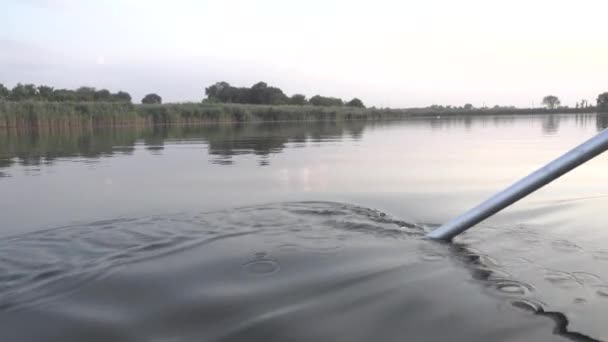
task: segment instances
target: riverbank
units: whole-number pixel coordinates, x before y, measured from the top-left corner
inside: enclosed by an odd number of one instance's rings
[[[307,105],[277,105],[215,104],[198,103],[154,104],[135,105],[128,103],[106,102],[51,102],[35,101],[13,102],[0,102],[0,127],[23,129],[43,127],[59,128],[70,127],[145,125],[189,124],[253,122],[307,121],[390,120],[421,116],[491,115],[516,115],[572,113],[591,113],[596,111],[593,107],[583,109],[565,108],[551,110],[543,108],[497,108],[471,109],[436,107],[403,109],[339,107],[326,107]]]

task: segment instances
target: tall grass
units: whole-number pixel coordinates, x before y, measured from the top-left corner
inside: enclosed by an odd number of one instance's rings
[[[26,128],[49,127],[61,128],[70,127],[83,127],[99,125],[118,125],[139,123],[142,119],[133,105],[126,103],[98,102],[50,102],[26,101],[24,102],[0,102],[0,127],[17,128]]]
[[[472,109],[474,110],[417,108],[407,109],[384,109],[345,107],[328,107],[288,105],[273,106],[269,105],[185,103],[175,104],[154,104],[138,105],[116,102],[45,102],[39,101],[11,102],[0,102],[0,127],[22,129],[35,129],[41,127],[56,129],[64,129],[72,127],[83,127],[141,125],[192,124],[227,122],[231,123],[246,122],[311,121],[379,120],[384,119],[396,119],[413,116],[442,115],[535,114],[583,112],[579,109],[560,109],[556,110],[503,108],[497,109]]]
[[[392,118],[403,116],[403,111],[382,110],[347,107],[337,107],[249,105],[241,104],[211,104],[195,103],[134,105],[126,103],[98,102],[46,102],[26,101],[24,102],[0,102],[0,127],[21,128],[54,127],[54,128],[154,124],[176,124],[234,122],[300,121],[331,121]]]

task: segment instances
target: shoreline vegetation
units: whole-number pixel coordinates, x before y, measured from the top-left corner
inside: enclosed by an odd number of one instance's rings
[[[257,83],[250,88],[236,88],[225,82],[219,82],[205,89],[206,98],[197,103],[162,103],[162,98],[156,94],[147,94],[142,100],[142,104],[132,104],[130,94],[122,91],[112,93],[104,89],[98,90],[91,87],[81,87],[76,90],[56,89],[50,87],[18,84],[11,91],[0,83],[0,128],[22,129],[109,126],[187,125],[192,124],[258,122],[305,121],[394,120],[422,116],[499,115],[517,115],[608,112],[608,93],[599,94],[596,107],[583,100],[574,108],[560,107],[559,99],[551,94],[543,99],[546,108],[487,107],[476,108],[469,104],[459,107],[433,105],[428,107],[399,109],[366,107],[358,97],[346,102],[338,98],[316,95],[308,99],[303,94],[296,94],[289,97],[278,88],[270,87],[263,82]]]

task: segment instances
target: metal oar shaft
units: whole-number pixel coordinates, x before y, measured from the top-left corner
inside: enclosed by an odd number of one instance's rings
[[[608,149],[608,128],[587,141],[543,167],[522,179],[512,185],[489,199],[429,233],[427,237],[435,239],[449,240],[473,226],[512,204],[584,163],[588,161]]]

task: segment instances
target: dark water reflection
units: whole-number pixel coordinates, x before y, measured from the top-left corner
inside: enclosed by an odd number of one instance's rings
[[[388,123],[341,122],[324,122],[322,123],[273,123],[199,126],[161,126],[141,128],[129,127],[114,129],[102,128],[53,131],[44,130],[22,131],[0,131],[0,168],[9,167],[15,163],[25,166],[48,165],[58,158],[67,157],[84,157],[92,159],[111,156],[115,154],[132,154],[140,141],[149,151],[162,151],[166,142],[170,144],[176,142],[193,142],[207,144],[209,156],[217,156],[211,161],[223,165],[233,164],[233,156],[251,154],[263,157],[273,153],[281,153],[288,143],[295,147],[304,147],[308,143],[319,143],[334,140],[361,140],[366,126],[382,126]],[[558,133],[561,119],[571,120],[576,126],[585,127],[595,124],[598,131],[608,127],[608,115],[579,114],[577,115],[550,115],[530,117],[506,116],[470,116],[442,117],[414,120],[409,124],[418,126],[427,125],[433,129],[470,129],[472,125],[502,127],[511,126],[518,121],[527,120],[540,120],[542,133],[549,135]],[[264,158],[260,158],[260,164],[264,164]]]
[[[47,165],[60,158],[73,157],[82,157],[93,159],[123,154],[128,155],[134,152],[137,144],[142,143],[148,151],[162,151],[165,144],[193,142],[199,144],[206,144],[212,163],[227,165],[233,164],[233,156],[251,154],[262,157],[260,163],[270,154],[282,152],[286,145],[292,143],[294,147],[303,146],[308,142],[319,142],[348,139],[356,140],[362,137],[365,123],[361,122],[337,123],[333,122],[321,123],[275,123],[193,126],[160,126],[141,128],[137,127],[80,129],[56,131],[41,130],[27,131],[5,131],[0,134],[0,168],[9,167],[15,163],[25,166]]]
[[[30,132],[0,131],[0,251],[0,340],[13,341],[201,341],[314,341],[493,340],[516,341],[559,340],[589,341],[608,340],[604,319],[608,311],[608,211],[608,157],[598,158],[446,245],[423,240],[424,233],[608,126],[608,116],[586,115],[455,117],[434,117],[392,122],[300,123],[251,124],[187,127],[153,127]]]

